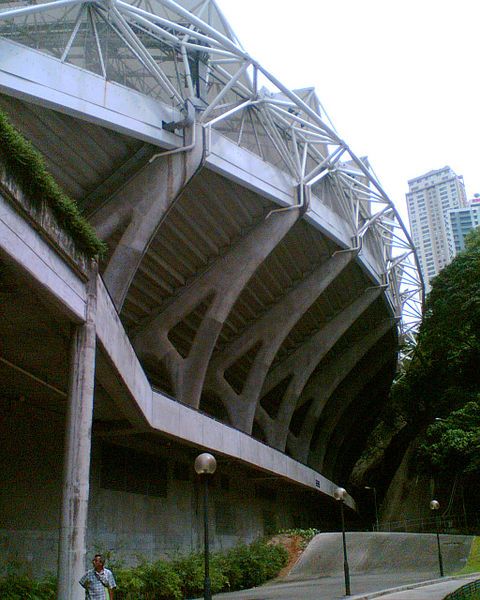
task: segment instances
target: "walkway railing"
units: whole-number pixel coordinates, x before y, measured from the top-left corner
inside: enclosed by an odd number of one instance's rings
[[[480,597],[480,579],[479,579],[465,585],[444,597],[444,600],[475,600]]]
[[[441,533],[460,534],[472,534],[480,532],[480,514],[470,515],[467,516],[463,515],[458,515],[440,516],[438,519],[438,528]],[[379,531],[394,532],[410,532],[423,533],[436,531],[436,523],[435,518],[408,519],[380,523]]]

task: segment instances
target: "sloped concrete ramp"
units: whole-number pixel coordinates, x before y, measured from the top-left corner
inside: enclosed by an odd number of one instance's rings
[[[395,533],[376,533],[346,532],[349,568],[351,574],[393,571],[397,573],[401,572],[438,573],[438,559],[436,534]],[[321,533],[312,540],[288,576],[288,580],[300,580],[322,577],[337,576],[343,573],[342,533],[335,533]],[[457,571],[464,566],[473,540],[473,536],[451,535],[441,535],[440,538],[444,567],[447,574]]]

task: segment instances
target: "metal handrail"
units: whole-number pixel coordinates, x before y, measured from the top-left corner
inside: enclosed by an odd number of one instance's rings
[[[473,600],[478,597],[478,592],[480,592],[480,579],[478,579],[465,585],[445,596],[444,600]]]
[[[438,521],[440,531],[444,533],[472,533],[480,530],[480,513],[471,513],[467,515],[463,514],[439,516]],[[415,532],[419,533],[426,532],[435,532],[436,529],[435,518],[429,516],[428,518],[408,519],[386,522],[381,522],[378,531],[391,532]]]

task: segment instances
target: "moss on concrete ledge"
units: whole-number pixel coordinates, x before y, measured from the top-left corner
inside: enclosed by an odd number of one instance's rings
[[[90,258],[103,255],[106,250],[106,246],[97,236],[94,230],[88,222],[81,214],[77,204],[66,195],[47,170],[42,156],[11,124],[5,115],[0,111],[0,158],[16,181],[33,204],[39,205],[43,202],[49,206],[59,224],[72,238],[80,250]]]

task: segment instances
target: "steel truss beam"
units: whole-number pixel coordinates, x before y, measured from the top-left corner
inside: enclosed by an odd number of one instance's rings
[[[208,139],[214,129],[291,175],[302,191],[300,198],[306,205],[312,194],[322,199],[322,187],[327,183],[333,189],[336,202],[334,209],[353,226],[352,250],[360,251],[365,243],[382,257],[386,294],[398,319],[400,339],[410,339],[418,324],[422,313],[424,286],[413,243],[396,209],[367,163],[355,155],[327,119],[313,88],[291,91],[245,52],[214,0],[201,1],[190,11],[174,0],[157,0],[154,4],[146,0],[64,0],[44,1],[19,0],[1,3],[8,8],[0,10],[0,35],[31,46],[35,38],[36,48],[54,55],[62,61],[83,61],[81,65],[95,65],[96,72],[107,79],[121,76],[127,84],[145,93],[155,93],[165,102],[184,112],[187,99],[197,107],[196,119],[205,128]],[[80,33],[86,36],[89,32],[94,44],[81,44]],[[86,52],[96,52],[96,60],[87,59]],[[52,40],[52,32],[62,33],[63,37]],[[110,50],[114,38],[115,56]]]

